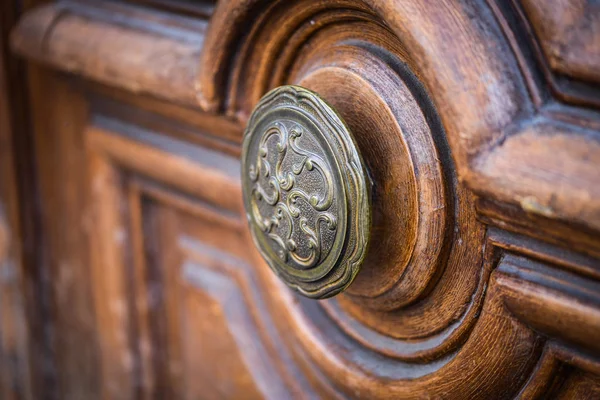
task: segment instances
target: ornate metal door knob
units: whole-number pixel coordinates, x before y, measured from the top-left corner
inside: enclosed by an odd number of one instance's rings
[[[286,283],[306,296],[318,299],[334,296],[349,286],[359,271],[369,243],[371,219],[370,198],[370,184],[365,167],[348,127],[334,109],[315,93],[299,86],[282,86],[265,95],[253,111],[245,133],[242,158],[242,179],[244,203],[252,237],[260,252],[274,272]]]

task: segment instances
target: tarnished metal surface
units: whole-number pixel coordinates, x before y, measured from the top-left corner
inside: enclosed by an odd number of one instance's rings
[[[242,160],[242,174],[244,203],[253,238],[261,253],[273,270],[289,285],[312,299],[330,297],[345,289],[355,277],[365,256],[369,241],[370,219],[370,186],[364,165],[348,128],[336,111],[315,93],[297,86],[282,86],[265,95],[254,110],[245,133]]]

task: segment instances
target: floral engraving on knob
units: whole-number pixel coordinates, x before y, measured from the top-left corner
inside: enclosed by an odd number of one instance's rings
[[[337,227],[337,216],[331,211],[335,211],[333,178],[329,167],[324,159],[316,153],[302,148],[302,142],[316,142],[310,133],[297,123],[274,122],[265,132],[260,140],[256,164],[250,166],[248,173],[250,179],[254,184],[252,191],[252,211],[254,220],[258,226],[278,247],[278,254],[282,261],[300,268],[310,268],[326,257],[333,243],[331,235],[323,234],[323,230],[335,231]],[[310,191],[305,190],[303,186],[308,186]]]
[[[370,234],[371,213],[370,206],[370,185],[364,165],[348,128],[336,111],[315,93],[299,86],[282,86],[270,92],[261,99],[251,116],[245,133],[242,155],[242,188],[247,217],[253,241],[271,269],[288,285],[308,297],[321,299],[336,295],[348,287],[358,273],[367,251]]]

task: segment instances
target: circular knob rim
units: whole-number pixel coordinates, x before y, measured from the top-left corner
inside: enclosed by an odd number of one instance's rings
[[[303,87],[287,85],[271,90],[259,101],[250,118],[244,136],[242,156],[242,187],[244,204],[252,238],[260,253],[274,272],[288,285],[307,297],[321,299],[336,295],[348,287],[357,275],[366,256],[370,238],[371,216],[371,185],[366,168],[350,130],[336,110],[317,94]]]

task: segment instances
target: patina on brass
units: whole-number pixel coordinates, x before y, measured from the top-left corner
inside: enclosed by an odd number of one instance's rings
[[[299,86],[282,86],[266,94],[255,108],[245,132],[242,159],[242,179],[244,202],[252,236],[260,252],[274,272],[290,286],[308,297],[320,299],[334,296],[349,286],[357,274],[365,257],[369,241],[371,220],[370,185],[363,162],[348,128],[336,111],[315,93]]]

